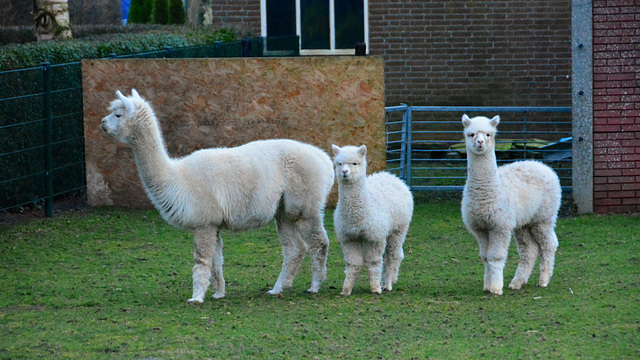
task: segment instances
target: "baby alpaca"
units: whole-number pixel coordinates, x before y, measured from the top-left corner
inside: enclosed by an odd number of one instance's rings
[[[402,247],[411,221],[413,209],[413,197],[408,187],[397,177],[388,173],[377,173],[366,177],[366,146],[357,147],[351,146],[339,147],[333,144],[334,164],[339,186],[339,199],[334,215],[334,220],[337,237],[341,245],[346,266],[344,283],[341,295],[346,296],[351,295],[354,284],[363,265],[367,268],[372,293],[380,294],[382,290],[391,291],[398,278],[399,268],[404,256]]]
[[[554,229],[561,200],[561,186],[557,175],[551,168],[537,161],[521,161],[498,167],[495,154],[495,136],[500,119],[499,115],[489,119],[485,117],[476,117],[471,119],[465,114],[462,118],[467,153],[468,175],[464,190],[461,209],[463,221],[468,230],[475,236],[479,245],[479,253],[485,267],[484,290],[496,295],[501,295],[503,291],[503,270],[506,262],[508,249],[512,233],[515,237],[520,260],[514,277],[508,288],[515,290],[522,288],[528,281],[536,261],[540,257],[540,278],[538,286],[544,287],[548,285],[553,272],[554,260],[558,242]]]
[[[281,272],[270,294],[277,294],[290,287],[306,254],[310,254],[312,266],[312,280],[309,292],[317,292],[326,275],[326,264],[329,242],[323,224],[323,212],[328,194],[333,185],[334,177],[331,160],[325,152],[313,146],[291,140],[268,140],[256,141],[232,148],[202,149],[182,158],[171,158],[166,151],[156,117],[151,106],[132,89],[132,96],[126,97],[118,90],[118,99],[111,103],[111,114],[103,118],[101,126],[105,133],[130,146],[133,152],[140,177],[150,200],[169,224],[178,228],[194,231],[193,294],[188,303],[202,303],[209,286],[212,285],[214,292],[213,298],[225,297],[225,283],[222,269],[223,263],[221,230],[239,231],[262,227],[275,220],[284,258]]]

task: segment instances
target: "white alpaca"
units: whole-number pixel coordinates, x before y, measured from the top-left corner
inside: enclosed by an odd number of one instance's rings
[[[256,141],[238,147],[199,150],[183,158],[176,159],[168,157],[154,111],[133,89],[132,96],[126,97],[117,91],[119,99],[111,103],[111,114],[103,118],[101,127],[104,131],[132,148],[141,179],[147,194],[164,219],[173,226],[194,231],[193,295],[188,303],[202,303],[212,278],[213,298],[225,297],[225,283],[222,270],[223,263],[221,229],[235,231],[263,227],[275,218],[284,259],[281,272],[270,294],[278,294],[291,286],[305,256],[309,251],[312,262],[312,280],[309,292],[317,292],[326,275],[326,263],[329,243],[323,224],[323,212],[328,194],[334,182],[332,163],[328,155],[316,147],[291,140],[272,140]]]
[[[485,117],[476,117],[471,119],[465,114],[462,118],[467,153],[468,175],[464,190],[461,209],[463,221],[467,228],[476,238],[479,245],[479,253],[485,267],[484,290],[496,295],[501,295],[503,286],[503,273],[512,232],[514,234],[520,259],[515,275],[509,286],[510,289],[518,290],[527,283],[536,261],[540,256],[540,278],[538,286],[544,287],[548,285],[553,272],[554,260],[558,242],[554,229],[561,200],[561,187],[557,175],[551,168],[537,161],[521,161],[498,167],[495,154],[495,140],[496,128],[500,120],[499,116],[489,119]]]
[[[339,199],[334,215],[334,220],[337,237],[342,247],[345,265],[345,278],[341,295],[347,296],[351,294],[355,282],[364,264],[368,272],[371,292],[378,294],[383,290],[391,291],[398,278],[399,268],[404,256],[402,247],[411,221],[413,210],[413,197],[407,186],[397,177],[388,173],[377,173],[366,177],[366,147],[363,145],[359,147],[350,146],[340,147],[333,145],[335,171],[339,186]]]

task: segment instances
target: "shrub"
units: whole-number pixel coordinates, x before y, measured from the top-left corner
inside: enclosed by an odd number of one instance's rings
[[[130,6],[129,10],[128,23],[137,24],[146,24],[151,22],[151,16],[153,8],[153,0],[132,0]]]
[[[97,58],[106,57],[113,53],[122,55],[161,50],[168,46],[175,47],[182,47],[198,45],[211,44],[216,41],[226,42],[236,40],[236,36],[233,31],[224,29],[218,30],[205,29],[196,31],[192,29],[181,27],[163,26],[165,27],[153,27],[161,30],[145,34],[111,34],[108,41],[94,36],[90,41],[74,40],[42,42],[36,42],[24,44],[17,44],[0,47],[0,71],[33,67],[38,66],[45,61],[54,64],[74,62],[86,58]],[[166,33],[171,30],[175,33]]]
[[[153,23],[158,24],[169,24],[169,0],[155,0],[153,14]]]
[[[169,24],[184,24],[186,20],[186,15],[182,0],[170,0],[169,5]]]

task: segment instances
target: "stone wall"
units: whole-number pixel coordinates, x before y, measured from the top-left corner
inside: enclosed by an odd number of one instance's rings
[[[115,92],[119,90],[128,95],[133,87],[151,103],[159,120],[169,154],[175,157],[184,156],[201,148],[237,146],[257,139],[288,138],[311,143],[330,153],[331,145],[367,144],[370,171],[382,171],[386,166],[383,60],[376,57],[306,57],[296,58],[173,59],[149,59],[83,60],[83,95],[88,202],[90,206],[110,205],[119,207],[150,208],[151,204],[144,193],[130,149],[103,134],[99,127],[101,119],[108,114],[109,103],[117,98]],[[337,190],[335,186],[330,202],[335,202]]]

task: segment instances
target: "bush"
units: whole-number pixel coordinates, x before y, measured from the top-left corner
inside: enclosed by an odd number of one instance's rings
[[[45,61],[54,64],[58,64],[79,61],[86,58],[100,58],[107,57],[111,54],[124,55],[161,50],[168,46],[175,47],[182,47],[198,45],[211,44],[216,41],[227,42],[237,40],[234,32],[226,29],[216,30],[207,29],[196,30],[183,27],[166,26],[152,28],[160,30],[145,34],[109,34],[106,40],[94,35],[89,41],[77,40],[56,41],[9,45],[0,47],[0,71],[33,67],[38,66]]]
[[[185,10],[183,6],[182,0],[169,0],[169,24],[184,24],[186,20],[186,15]]]
[[[153,8],[153,0],[132,0],[130,6],[129,10],[129,14],[127,23],[138,24],[146,24],[151,22],[151,16]]]
[[[169,24],[169,0],[155,0],[153,15],[153,23],[158,24]]]

